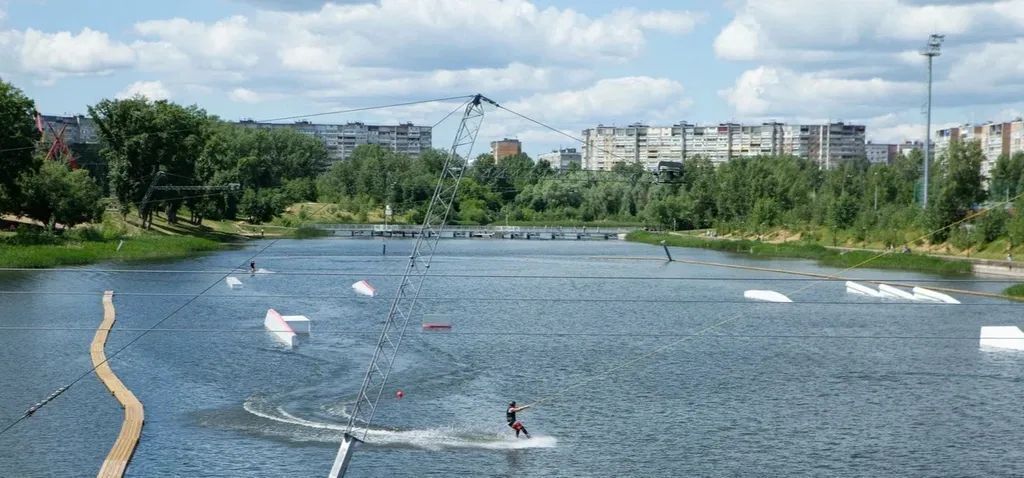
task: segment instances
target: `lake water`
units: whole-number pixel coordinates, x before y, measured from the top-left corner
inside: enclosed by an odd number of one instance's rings
[[[961,295],[962,306],[908,304],[847,295],[842,282],[809,282],[790,275],[661,262],[662,248],[632,243],[444,240],[431,273],[469,276],[431,279],[403,347],[369,440],[355,455],[348,476],[1024,476],[1023,353],[978,348],[977,336],[981,325],[1022,325],[1021,304]],[[216,281],[215,286],[111,361],[113,369],[143,402],[147,417],[141,441],[128,470],[128,476],[327,476],[346,418],[399,278],[368,275],[403,272],[412,241],[391,240],[384,258],[379,240],[277,240],[256,258],[257,265],[277,274],[237,274],[245,288],[230,291],[219,274],[184,272],[152,274],[81,271],[0,272],[0,420],[8,424],[32,404],[91,368],[87,347],[102,316],[101,291],[112,288],[118,320],[106,349],[116,350]],[[120,428],[122,409],[93,375],[0,437],[0,476],[94,476]],[[225,270],[240,266],[270,241],[186,261],[113,267],[186,271]],[[288,350],[263,331],[262,317],[268,308],[311,317],[313,334]],[[758,260],[706,250],[674,249],[674,257],[818,272],[836,272],[801,260]],[[508,401],[544,403],[519,415],[535,438],[517,441],[503,422]],[[746,288],[793,292],[793,304],[751,303],[741,297]],[[858,277],[928,280],[936,276],[860,269]],[[366,278],[381,292],[375,299],[356,297],[349,285]],[[452,323],[451,333],[421,332],[419,320]],[[997,291],[1007,284],[963,282],[944,286]],[[390,396],[399,388],[406,394],[401,401]],[[352,276],[305,274],[313,272],[348,273]],[[718,323],[703,336],[688,337]]]

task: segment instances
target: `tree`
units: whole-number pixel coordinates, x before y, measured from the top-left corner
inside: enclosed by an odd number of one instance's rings
[[[20,213],[44,223],[48,231],[52,231],[57,222],[67,228],[79,223],[91,221],[101,216],[102,208],[100,203],[101,189],[85,170],[71,170],[66,162],[50,160],[43,161],[38,171],[23,174],[17,181],[21,191]]]
[[[40,161],[34,151],[39,134],[34,124],[35,107],[34,102],[23,94],[21,90],[0,79],[0,172],[0,211],[11,211],[17,208],[20,192],[17,180],[25,173],[33,171],[38,168]]]
[[[1006,225],[1007,235],[1009,243],[1009,247],[1012,248],[1024,244],[1024,208],[1024,201],[1018,200],[1015,205],[1013,213],[1008,219]]]
[[[1014,197],[1021,192],[1020,184],[1024,176],[1024,152],[1017,152],[1010,156],[1004,154],[999,156],[993,169],[990,186],[990,191],[994,199],[1008,199]]]
[[[110,187],[119,202],[122,215],[126,216],[132,205],[140,203],[159,171],[167,173],[162,181],[162,185],[193,185],[198,182],[195,176],[195,162],[204,147],[208,121],[207,114],[196,106],[184,107],[163,100],[151,102],[140,95],[130,99],[116,100],[104,100],[87,109],[97,124],[103,147],[101,154],[108,160]],[[163,202],[167,209],[168,219],[173,222],[182,203],[179,193],[172,192],[156,192],[147,204],[141,205],[140,216],[145,226],[156,208],[149,205]]]
[[[933,239],[939,242],[945,241],[949,235],[948,226],[963,218],[974,206],[984,200],[986,193],[982,186],[981,164],[984,158],[979,141],[963,142],[952,142],[940,164],[942,170],[939,177],[937,194],[934,201],[929,202],[929,227],[934,230]]]

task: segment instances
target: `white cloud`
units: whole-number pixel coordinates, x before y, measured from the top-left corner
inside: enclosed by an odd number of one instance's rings
[[[592,74],[588,70],[539,67],[517,63],[498,68],[470,68],[458,70],[440,69],[436,70],[414,71],[386,68],[346,68],[339,73],[318,75],[305,80],[305,96],[322,100],[334,100],[350,97],[413,95],[418,97],[447,96],[484,92],[498,99],[509,92],[528,92],[544,90],[559,85],[574,85],[589,79]]]
[[[824,2],[816,0],[751,0],[743,3],[737,10],[736,16],[719,34],[714,44],[716,54],[721,58],[735,60],[783,60],[789,55],[809,50],[838,50],[848,48],[875,48],[883,50],[892,48],[894,41],[900,45],[922,45],[930,33],[943,33],[961,42],[1019,34],[1024,25],[1024,0],[1009,0],[960,4],[942,4],[920,5],[898,0],[866,0],[854,2]]]
[[[8,34],[15,38],[15,43],[20,43],[20,69],[39,76],[56,77],[77,74],[98,74],[107,73],[113,70],[132,66],[135,60],[134,51],[127,45],[111,40],[106,33],[85,28],[77,35],[69,32],[45,33],[30,28],[22,33],[16,32]]]
[[[804,115],[826,117],[840,115],[847,117],[890,110],[896,105],[905,106],[921,97],[923,87],[920,83],[888,81],[878,77],[862,80],[795,72],[786,68],[763,66],[743,72],[732,87],[719,92],[731,104],[740,115],[750,117],[762,117],[766,116],[785,117]]]
[[[125,99],[140,95],[154,101],[170,99],[171,95],[169,90],[165,87],[161,81],[138,81],[129,85],[123,90],[115,94],[116,99]]]
[[[950,71],[949,79],[953,81],[966,84],[983,85],[996,85],[1002,83],[1024,84],[1024,38],[1017,38],[1014,42],[998,43],[988,43],[976,50],[968,52],[956,59]]]
[[[691,105],[692,100],[683,96],[684,86],[675,80],[638,76],[607,79],[603,79],[584,89],[536,94],[508,104],[509,108],[531,117],[558,123],[573,123],[592,120],[612,122],[619,120],[629,121],[658,119],[680,113]]]
[[[415,70],[430,69],[459,70],[469,68],[492,68],[509,63],[541,63],[551,61],[583,65],[593,61],[619,61],[637,56],[645,45],[647,33],[653,31],[675,34],[688,33],[704,16],[684,11],[641,11],[626,9],[593,18],[570,9],[540,8],[525,0],[382,0],[378,3],[348,4],[328,4],[313,12],[258,11],[249,16],[236,16],[210,23],[180,19],[144,21],[136,24],[135,32],[151,40],[168,44],[189,57],[200,68],[286,70],[301,72],[337,72],[354,67]]]
[[[192,58],[201,68],[229,69],[254,66],[261,60],[257,52],[264,42],[278,40],[271,40],[261,31],[251,27],[247,18],[243,16],[234,16],[209,24],[178,18],[167,20],[156,20],[140,22],[135,25],[135,31],[145,37],[155,38],[161,42],[161,47],[166,51],[178,50],[173,54]]]
[[[229,97],[232,101],[246,103],[258,103],[263,101],[263,97],[255,91],[245,88],[235,88],[230,92]]]
[[[854,121],[866,125],[868,140],[877,143],[901,143],[905,141],[924,141],[926,125],[922,118],[918,115],[911,113],[913,120],[909,120],[906,114],[890,113],[878,116]],[[960,124],[956,122],[937,121],[932,123],[932,131],[953,127]]]

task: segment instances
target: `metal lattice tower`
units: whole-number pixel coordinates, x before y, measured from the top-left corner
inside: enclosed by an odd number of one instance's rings
[[[423,286],[442,231],[451,212],[461,179],[468,165],[476,138],[484,116],[483,103],[497,104],[479,94],[466,104],[463,116],[453,143],[447,155],[433,196],[428,207],[401,283],[391,305],[377,344],[350,415],[345,434],[329,475],[333,478],[344,475],[351,457],[353,446],[365,439],[408,324]]]

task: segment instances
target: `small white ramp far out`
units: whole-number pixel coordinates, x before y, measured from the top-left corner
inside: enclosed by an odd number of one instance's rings
[[[352,284],[352,288],[357,294],[366,296],[371,297],[375,296],[377,292],[375,288],[366,280],[361,280],[357,282]]]
[[[948,304],[961,304],[958,300],[946,294],[921,287],[914,287],[913,290],[914,295],[917,300],[925,300],[945,303]]]
[[[790,303],[793,301],[783,294],[775,291],[767,290],[747,290],[743,293],[745,298],[750,299],[770,302],[785,303]]]
[[[882,294],[878,291],[870,287],[856,282],[850,281],[845,281],[846,288],[846,292],[852,294],[867,296],[872,297],[882,297]]]
[[[1018,326],[982,326],[980,334],[979,346],[984,347],[990,347],[1017,350],[1024,350],[1024,334]]]
[[[901,289],[885,284],[879,284],[878,289],[882,297],[888,298],[910,300],[919,300],[912,294]]]
[[[234,289],[243,287],[243,283],[236,277],[230,276],[225,279],[225,281],[229,288]]]

